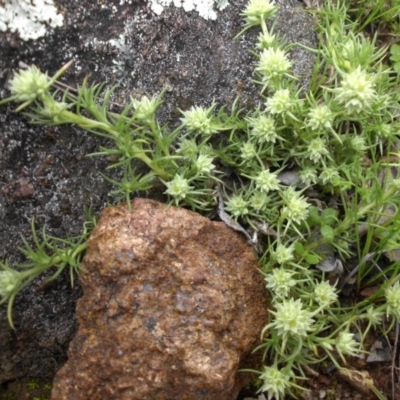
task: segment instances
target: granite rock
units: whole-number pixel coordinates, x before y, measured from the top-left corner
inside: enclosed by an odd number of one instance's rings
[[[257,258],[243,236],[227,227],[224,223],[212,221],[198,214],[181,208],[171,207],[153,200],[136,198],[130,210],[125,204],[105,209],[97,226],[91,235],[80,278],[84,294],[77,304],[78,333],[71,343],[68,361],[56,375],[52,395],[53,400],[144,400],[229,400],[236,399],[240,389],[252,378],[249,374],[237,371],[243,368],[260,368],[260,353],[251,354],[260,339],[260,331],[266,323],[268,302],[264,280],[257,268]]]

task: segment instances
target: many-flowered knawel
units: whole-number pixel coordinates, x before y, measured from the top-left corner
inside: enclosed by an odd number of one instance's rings
[[[398,250],[400,246],[399,232],[400,180],[397,176],[400,164],[398,75],[387,66],[386,49],[377,48],[376,39],[370,39],[359,32],[360,24],[370,14],[356,8],[349,14],[345,3],[324,2],[325,12],[316,13],[321,41],[319,49],[308,49],[318,55],[311,83],[302,85],[293,72],[295,66],[291,57],[292,44],[288,46],[281,42],[268,20],[278,16],[278,4],[267,0],[250,0],[243,12],[244,28],[238,37],[250,28],[260,31],[254,51],[254,83],[260,85],[260,96],[249,110],[239,110],[240,98],[229,107],[213,103],[207,107],[195,105],[181,112],[180,125],[173,129],[159,123],[157,117],[162,95],[131,100],[120,115],[110,111],[109,103],[114,90],[104,90],[104,85],[88,85],[87,80],[74,91],[61,89],[56,83],[69,64],[51,77],[34,66],[16,73],[10,82],[11,97],[0,102],[18,102],[17,111],[28,110],[26,114],[33,122],[53,125],[72,124],[109,139],[112,145],[93,154],[115,160],[110,167],[122,169],[120,181],[107,178],[116,187],[115,194],[128,202],[138,192],[156,188],[170,204],[187,207],[223,221],[232,228],[242,233],[260,256],[260,269],[271,297],[271,311],[257,350],[264,352],[264,363],[257,372],[259,392],[265,392],[269,399],[282,399],[287,395],[299,395],[309,367],[327,359],[341,370],[351,357],[362,355],[367,336],[371,328],[387,334],[400,320],[400,295]],[[85,225],[82,235],[70,240],[55,239],[43,233],[41,241],[33,230],[34,247],[24,241],[28,263],[14,268],[0,261],[0,303],[8,303],[8,318],[12,326],[11,310],[17,294],[38,275],[54,267],[53,279],[67,266],[73,274],[79,267],[80,257],[85,249],[90,225]],[[353,291],[351,308],[344,305],[342,287]],[[370,297],[358,299],[359,291],[372,285],[374,289]],[[393,13],[393,9],[381,5],[385,11],[379,14]],[[357,21],[350,19],[355,12],[359,17]]]

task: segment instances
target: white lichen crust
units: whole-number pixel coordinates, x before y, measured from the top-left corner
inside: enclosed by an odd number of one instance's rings
[[[182,7],[186,12],[193,11],[197,11],[201,17],[205,19],[216,20],[217,18],[217,14],[214,7],[219,10],[223,10],[228,4],[228,0],[150,0],[150,8],[155,14],[160,15],[164,9],[164,8],[172,5],[176,7]]]
[[[4,7],[0,7],[0,31],[6,32],[4,31],[18,32],[20,37],[24,40],[37,39],[45,35],[48,27],[55,28],[63,25],[63,16],[57,13],[57,9],[54,5],[53,0],[3,0]]]

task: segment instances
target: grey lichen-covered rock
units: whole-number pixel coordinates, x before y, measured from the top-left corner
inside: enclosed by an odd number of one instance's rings
[[[78,302],[77,311],[79,330],[70,347],[68,363],[56,374],[52,395],[53,400],[235,400],[240,390],[250,379],[249,374],[237,370],[244,368],[261,368],[260,354],[252,355],[252,351],[259,342],[261,329],[266,325],[268,301],[263,278],[257,268],[257,258],[245,238],[221,222],[214,222],[193,212],[150,200],[137,198],[132,203],[132,210],[126,204],[105,209],[97,226],[91,235],[80,278],[84,294]]]
[[[218,106],[231,102],[240,95],[242,107],[252,108],[258,100],[259,87],[252,83],[254,58],[248,51],[255,45],[259,31],[254,28],[234,42],[233,38],[241,29],[244,23],[239,15],[247,2],[240,0],[232,0],[227,8],[218,14],[218,21],[205,21],[194,12],[190,13],[171,7],[158,17],[152,14],[144,1],[99,0],[56,0],[55,5],[64,18],[63,26],[48,32],[47,36],[36,41],[23,42],[15,33],[0,33],[0,98],[7,96],[6,84],[21,62],[34,64],[51,75],[67,61],[74,58],[75,64],[63,78],[65,83],[76,87],[87,74],[90,83],[106,81],[108,86],[120,84],[113,99],[114,103],[124,103],[130,96],[139,97],[143,94],[150,96],[160,93],[165,87],[164,103],[159,114],[161,121],[175,125],[180,116],[178,108],[185,110],[195,104],[209,106],[214,99]],[[105,141],[71,126],[47,127],[29,125],[26,118],[14,112],[15,105],[0,108],[0,258],[13,264],[25,261],[18,250],[22,234],[32,244],[30,226],[33,217],[39,230],[45,225],[49,234],[60,237],[78,235],[85,218],[85,207],[96,213],[113,200],[110,186],[98,174],[108,166],[108,160],[84,156],[98,150],[99,145],[106,145]],[[14,311],[15,332],[8,325],[5,306],[0,307],[0,383],[28,376],[51,378],[66,360],[66,349],[77,328],[76,320],[73,315],[76,301],[80,294],[79,287],[71,288],[67,273],[56,283],[43,286],[43,280],[27,288],[17,299]],[[280,0],[281,7],[276,24],[276,31],[291,43],[298,41],[312,48],[316,43],[312,17],[304,12],[300,0]],[[308,52],[295,46],[291,52],[295,73],[306,87],[315,58]],[[112,179],[120,179],[120,171],[112,170]]]

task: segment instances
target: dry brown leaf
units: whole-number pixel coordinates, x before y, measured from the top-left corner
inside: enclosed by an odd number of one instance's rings
[[[371,395],[373,390],[372,387],[374,387],[374,381],[370,376],[368,371],[360,371],[343,368],[337,371],[338,375],[356,389],[363,393],[367,395]]]

